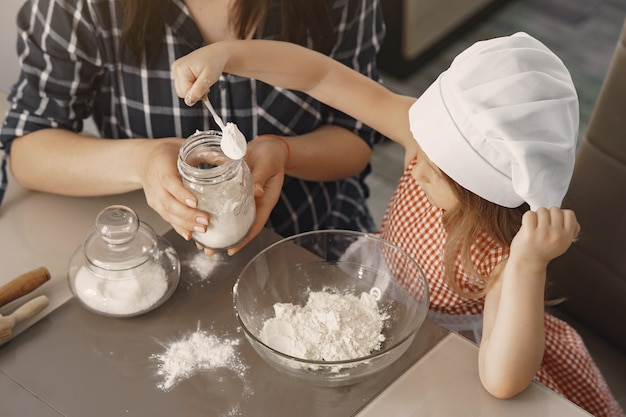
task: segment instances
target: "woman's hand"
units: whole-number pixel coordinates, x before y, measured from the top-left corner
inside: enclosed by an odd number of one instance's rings
[[[177,167],[178,151],[184,140],[177,138],[164,138],[146,142],[150,149],[145,153],[144,164],[140,173],[142,185],[148,205],[152,208],[184,238],[189,240],[193,231],[205,232],[210,219],[207,213],[196,208],[198,203],[196,196],[184,186],[178,173]]]
[[[229,255],[235,254],[257,235],[261,232],[279,198],[284,181],[285,167],[288,157],[287,148],[281,142],[269,137],[259,136],[248,144],[247,153],[245,159],[251,171],[256,208],[256,216],[249,235],[246,240],[236,247],[228,250]],[[215,251],[205,250],[206,255],[211,255]]]
[[[189,239],[193,230],[205,231],[209,217],[207,213],[197,209],[197,200],[193,193],[185,188],[178,174],[177,167],[178,151],[184,140],[180,138],[112,140],[107,138],[95,138],[60,129],[42,129],[19,138],[13,145],[11,159],[14,174],[22,186],[42,191],[73,196],[92,196],[116,194],[143,189],[147,203],[185,239]]]

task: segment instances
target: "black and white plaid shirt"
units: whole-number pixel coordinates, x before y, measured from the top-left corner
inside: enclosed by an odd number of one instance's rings
[[[84,119],[92,117],[102,137],[121,139],[132,138],[187,137],[197,130],[218,129],[202,104],[189,108],[175,95],[170,70],[171,62],[204,45],[202,37],[182,0],[172,0],[167,16],[166,31],[160,55],[151,66],[144,63],[139,69],[127,53],[122,61],[117,58],[121,31],[121,0],[29,0],[18,14],[18,53],[22,71],[9,96],[11,107],[0,132],[0,140],[4,150],[3,169],[13,139],[37,130],[52,127],[81,132]],[[381,139],[380,135],[363,124],[300,93],[276,88],[255,80],[225,75],[211,89],[211,101],[224,119],[235,122],[249,140],[260,134],[297,135],[309,132],[325,124],[339,125],[355,132],[371,146]],[[370,170],[370,166],[358,176],[341,181],[318,183],[286,177],[281,197],[267,225],[284,236],[311,230],[335,228],[371,231],[375,227],[366,204],[368,192],[364,179]],[[378,0],[333,0],[332,15],[337,33],[337,41],[330,56],[377,80],[376,56],[384,35],[382,12]],[[261,38],[276,39],[279,33],[277,10],[271,9]],[[3,175],[0,199],[6,186],[6,175]]]

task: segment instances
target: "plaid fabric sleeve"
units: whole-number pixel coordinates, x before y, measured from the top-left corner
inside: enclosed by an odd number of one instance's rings
[[[4,150],[0,167],[0,204],[7,188],[7,163],[11,145],[15,138],[43,128],[61,128],[76,131],[82,130],[82,120],[88,116],[91,108],[92,86],[97,79],[101,66],[95,34],[96,30],[89,22],[89,11],[84,1],[69,2],[63,1],[38,0],[26,2],[19,11],[17,19],[18,38],[17,43],[18,58],[21,69],[18,81],[13,85],[9,95],[11,106],[0,130],[0,149]]]
[[[76,131],[82,131],[82,120],[90,115],[94,87],[102,70],[102,63],[98,53],[97,29],[89,22],[90,11],[84,1],[60,1],[40,0],[27,2],[19,12],[17,21],[18,33],[17,51],[21,70],[19,78],[12,88],[9,97],[11,107],[4,121],[0,134],[2,148],[8,153],[12,142],[15,138],[43,128],[60,128]]]

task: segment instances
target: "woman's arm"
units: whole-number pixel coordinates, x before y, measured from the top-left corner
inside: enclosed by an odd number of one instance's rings
[[[178,138],[113,140],[89,137],[61,129],[44,129],[16,138],[13,142],[10,155],[10,165],[15,179],[23,186],[30,189],[73,196],[91,196],[121,193],[143,188],[148,204],[176,229],[179,234],[188,239],[195,227],[205,228],[208,223],[208,214],[195,208],[197,204],[196,196],[184,187],[178,176],[176,162],[179,148],[184,140]]]
[[[126,140],[116,140],[95,138],[61,129],[43,129],[15,139],[12,146],[10,156],[13,175],[24,187],[35,190],[75,196],[91,196],[121,193],[142,188],[141,167],[146,166],[145,153],[148,149],[156,150],[158,144],[161,148],[167,142],[174,146],[176,141],[168,140],[158,143],[140,139]]]
[[[41,1],[24,3],[17,16],[18,53],[21,71],[10,93],[12,104],[0,131],[1,146],[8,154],[11,169],[17,181],[27,188],[75,196],[85,196],[118,193],[143,188],[149,204],[183,236],[188,237],[195,227],[203,227],[208,215],[192,207],[196,200],[192,193],[186,190],[177,176],[176,165],[177,148],[183,140],[174,138],[163,140],[121,140],[97,139],[75,133],[81,131],[83,123],[98,106],[94,101],[94,92],[100,88],[112,62],[107,42],[98,35],[114,30],[106,16],[114,10],[78,2]]]
[[[580,227],[573,212],[569,210],[540,208],[535,212],[530,210],[524,214],[521,228],[511,243],[510,256],[502,268],[496,270],[496,281],[487,293],[484,312],[483,336],[479,352],[479,371],[481,380],[486,389],[493,395],[500,398],[509,398],[524,390],[531,382],[539,367],[543,357],[545,337],[544,320],[544,294],[547,266],[550,261],[564,253],[578,234]]]
[[[176,92],[180,97],[184,97],[188,105],[194,104],[206,93],[222,72],[226,72],[245,77],[257,79],[279,87],[301,91],[330,106],[344,112],[403,145],[408,145],[413,139],[410,133],[408,119],[408,109],[415,99],[393,93],[377,82],[322,54],[294,44],[276,41],[258,40],[228,41],[215,43],[201,48],[174,62],[172,66]]]
[[[299,136],[280,136],[289,148],[289,154],[284,167],[285,174],[308,181],[318,181],[322,182],[339,180],[357,175],[367,166],[371,156],[371,149],[367,143],[354,133],[342,127],[331,125],[324,125],[313,131]],[[254,146],[255,141],[251,141],[250,146]]]

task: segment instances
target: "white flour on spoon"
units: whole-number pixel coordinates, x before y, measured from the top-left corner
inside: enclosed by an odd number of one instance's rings
[[[235,123],[229,122],[224,126],[222,133],[222,138],[220,146],[225,155],[234,160],[242,159],[245,155],[247,148],[247,143],[244,136]]]
[[[245,155],[247,148],[247,142],[242,132],[240,131],[235,123],[229,122],[225,124],[216,112],[209,100],[208,96],[204,96],[202,100],[206,107],[208,108],[214,119],[222,131],[222,138],[220,146],[225,155],[231,159],[236,160],[242,159]]]

